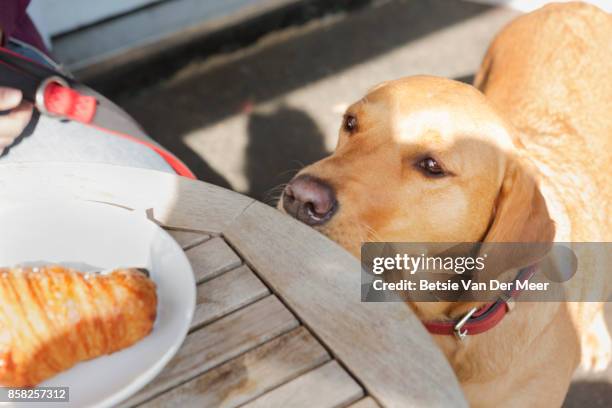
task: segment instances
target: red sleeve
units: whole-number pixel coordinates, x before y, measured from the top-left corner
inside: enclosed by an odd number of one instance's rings
[[[35,26],[27,14],[26,10],[31,0],[1,0],[0,11],[0,28],[2,31],[2,45],[4,46],[9,37],[13,37],[25,42],[37,48],[46,53],[48,53],[40,35]]]
[[[0,9],[0,28],[3,34],[3,43],[7,37],[12,36],[18,24],[26,14],[26,9],[30,1],[31,0],[3,0]]]

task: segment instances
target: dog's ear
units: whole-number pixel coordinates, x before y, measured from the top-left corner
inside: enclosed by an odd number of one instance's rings
[[[516,269],[525,267],[535,263],[544,257],[550,251],[555,232],[555,226],[549,215],[545,200],[541,193],[533,171],[517,158],[510,158],[496,202],[492,220],[489,228],[482,241],[480,254],[487,254],[488,260],[485,274],[476,280],[498,279],[506,272],[511,271],[513,275]],[[517,243],[515,244],[500,245],[496,243]]]
[[[537,242],[544,243],[553,241],[555,230],[554,223],[550,218],[544,197],[542,195],[532,170],[516,158],[511,158],[508,164],[496,202],[492,222],[483,240],[485,242]]]

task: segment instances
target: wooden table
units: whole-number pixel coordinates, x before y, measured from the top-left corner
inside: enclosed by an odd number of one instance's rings
[[[56,164],[0,165],[0,203],[42,197],[94,200],[146,211],[172,234],[184,249],[192,264],[197,282],[197,305],[190,332],[180,350],[157,378],[126,402],[124,406],[273,407],[359,407],[466,406],[454,374],[420,323],[403,303],[360,303],[360,265],[356,259],[322,235],[267,206],[242,195],[201,182],[197,182],[155,171],[103,165]]]

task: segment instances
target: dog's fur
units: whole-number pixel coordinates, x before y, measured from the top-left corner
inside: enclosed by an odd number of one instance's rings
[[[515,20],[496,37],[486,56],[473,87],[447,79],[419,76],[382,83],[346,111],[357,119],[357,130],[351,133],[341,128],[337,148],[331,156],[303,169],[300,174],[312,175],[332,185],[340,202],[333,218],[317,228],[358,257],[361,241],[463,242],[612,241],[612,187],[610,183],[612,145],[612,17],[592,6],[573,3],[551,5]],[[561,406],[573,373],[581,358],[586,365],[606,366],[610,358],[610,342],[599,303],[522,303],[495,328],[461,343],[451,336],[434,336],[456,372],[469,402],[475,406]],[[411,306],[422,320],[456,319],[475,304],[439,303],[412,303]],[[440,178],[427,177],[415,164],[423,157],[434,156],[451,175]],[[593,271],[585,271],[588,278],[578,283],[578,290],[607,290],[608,283],[597,280]]]

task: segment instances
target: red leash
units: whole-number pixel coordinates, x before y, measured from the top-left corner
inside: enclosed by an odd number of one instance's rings
[[[22,90],[24,97],[34,103],[36,107],[41,113],[49,116],[72,120],[90,126],[114,136],[120,137],[145,146],[153,150],[167,162],[177,174],[192,179],[197,179],[193,173],[183,162],[170,152],[156,145],[136,137],[114,129],[110,125],[96,121],[96,114],[101,103],[93,96],[82,94],[75,89],[70,84],[72,80],[38,63],[4,48],[0,47],[0,81],[2,85]]]
[[[101,126],[95,122],[95,115],[98,104],[96,99],[92,96],[80,94],[75,90],[67,86],[52,80],[42,84],[42,88],[43,100],[39,103],[44,107],[45,113],[55,116],[58,116],[76,121],[90,126],[118,137],[123,138],[148,147],[153,150],[165,160],[173,169],[179,175],[192,179],[197,179],[191,171],[181,160],[168,151],[146,141],[124,133]]]

